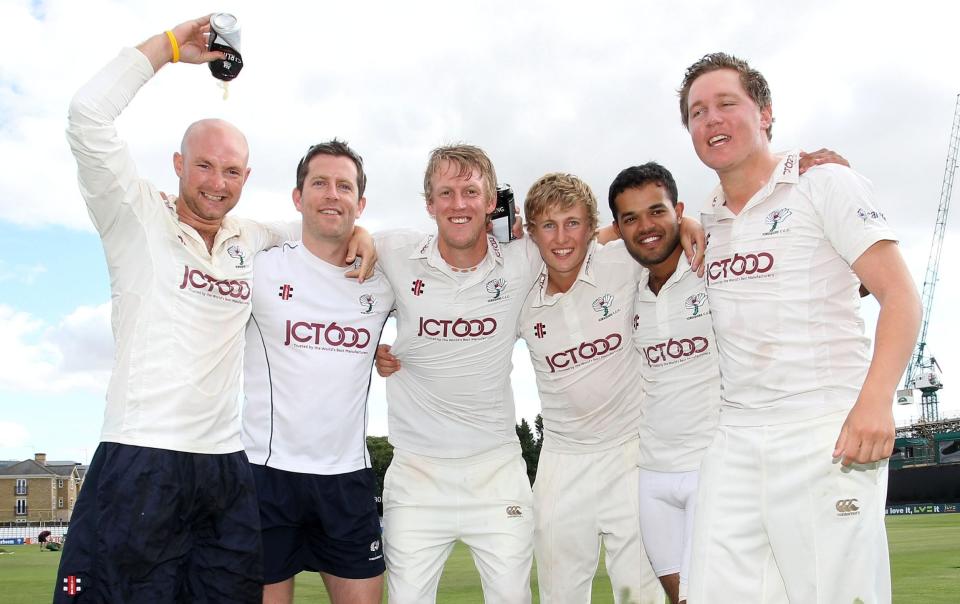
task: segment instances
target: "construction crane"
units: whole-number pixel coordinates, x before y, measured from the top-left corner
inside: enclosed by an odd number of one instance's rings
[[[930,321],[935,289],[938,278],[940,259],[945,233],[955,174],[958,166],[958,150],[960,150],[960,94],[958,94],[955,107],[940,199],[922,291],[922,307],[923,313],[921,330],[915,351],[906,370],[904,381],[904,391],[899,392],[897,402],[908,404],[912,403],[912,391],[918,388],[921,392],[921,417],[923,422],[935,422],[939,420],[939,414],[937,393],[943,386],[940,376],[940,369],[935,357],[926,353],[926,339]]]

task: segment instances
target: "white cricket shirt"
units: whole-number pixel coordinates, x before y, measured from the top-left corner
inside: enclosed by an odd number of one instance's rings
[[[722,422],[749,425],[801,420],[849,409],[856,400],[870,361],[870,346],[859,311],[859,281],[850,266],[876,241],[895,239],[882,213],[874,206],[870,183],[848,168],[831,164],[814,167],[800,177],[797,151],[783,156],[766,185],[753,196],[738,216],[726,207],[721,187],[715,190],[712,206],[701,217],[709,239],[706,255],[707,289],[718,343],[723,391]]]
[[[488,253],[478,269],[465,278],[455,275],[440,255],[436,236],[402,231],[387,231],[376,236],[379,264],[393,286],[396,295],[397,335],[392,351],[401,361],[401,369],[386,380],[390,442],[397,448],[428,457],[465,458],[517,441],[513,395],[510,382],[511,360],[521,306],[543,263],[536,247],[528,237],[504,246],[488,235]]]
[[[113,121],[154,73],[149,60],[137,49],[125,49],[76,93],[70,105],[67,137],[78,165],[79,186],[92,220],[102,240],[111,283],[113,332],[116,343],[115,362],[106,398],[102,441],[189,452],[216,454],[241,451],[238,397],[244,326],[250,313],[251,279],[254,253],[282,241],[285,233],[275,233],[251,221],[225,217],[210,253],[198,231],[179,221],[173,201],[166,201],[152,184],[140,178],[126,144],[118,138]]]
[[[367,403],[374,356],[384,323],[393,307],[394,294],[389,283],[379,271],[362,284],[343,275],[353,267],[336,267],[316,257],[299,240],[259,253],[254,261],[253,313],[247,325],[244,364],[243,444],[251,462],[288,471],[327,475],[351,472],[370,466],[366,445]]]
[[[615,447],[637,436],[644,392],[639,357],[632,345],[633,309],[637,280],[644,269],[629,256],[621,241],[602,246],[592,241],[574,284],[566,293],[547,295],[547,267],[543,268],[535,286],[526,297],[518,328],[527,345],[535,372],[542,410],[545,450],[569,453]]]
[[[646,396],[643,402],[643,417],[640,426],[639,466],[643,468],[659,472],[684,472],[698,469],[704,452],[714,436],[720,413],[720,383],[718,356],[704,280],[691,270],[685,256],[681,254],[676,270],[656,295],[650,290],[648,282],[649,273],[645,272],[638,285],[634,319],[633,342],[641,356],[641,372],[645,381]]]

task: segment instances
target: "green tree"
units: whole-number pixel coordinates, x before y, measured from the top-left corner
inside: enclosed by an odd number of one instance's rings
[[[384,480],[385,475],[393,457],[393,447],[388,441],[387,436],[367,436],[366,440],[368,450],[370,454],[371,464],[372,469],[376,477],[376,493],[377,497],[382,497]]]
[[[539,452],[540,448],[526,419],[522,418],[520,424],[517,424],[516,430],[520,444],[523,457],[526,463],[528,478],[532,485],[535,479],[539,457]]]

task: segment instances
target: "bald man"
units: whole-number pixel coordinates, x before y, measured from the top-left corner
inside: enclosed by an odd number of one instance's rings
[[[57,580],[55,601],[128,602],[178,601],[201,602],[260,602],[262,581],[259,515],[251,470],[242,449],[237,405],[245,324],[250,316],[252,259],[256,252],[299,235],[299,225],[273,229],[227,215],[238,201],[249,174],[247,140],[235,126],[218,119],[201,120],[189,126],[172,164],[179,179],[179,195],[173,200],[139,177],[131,155],[115,130],[114,121],[142,86],[168,61],[201,64],[223,56],[204,49],[209,17],[186,22],[121,53],[77,92],[70,105],[68,139],[78,164],[80,190],[102,241],[111,281],[116,360],[108,391],[102,436],[75,509]]]

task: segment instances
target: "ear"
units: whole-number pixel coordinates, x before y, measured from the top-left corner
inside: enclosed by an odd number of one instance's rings
[[[183,156],[178,152],[173,153],[173,165],[176,173],[179,178],[183,178]]]
[[[292,191],[292,197],[295,207],[298,212],[302,212],[302,199],[300,190],[295,187]]]
[[[766,132],[773,122],[772,104],[761,109],[760,116],[761,129],[766,133]]]
[[[684,209],[685,207],[683,201],[678,201],[675,207],[675,211],[677,216],[678,224],[683,216]]]
[[[496,195],[493,195],[487,204],[485,212],[487,216],[490,216],[494,211],[496,207]]]
[[[436,220],[435,209],[434,204],[429,197],[426,201],[426,208],[428,213],[432,219]]]
[[[361,215],[365,208],[366,201],[365,197],[362,197],[358,200],[357,205],[357,218]]]
[[[618,237],[618,238],[623,239],[623,235],[621,231],[620,230],[619,225],[617,220],[613,220],[612,223],[613,228]]]
[[[251,173],[252,169],[248,167],[249,168],[246,168],[243,180],[243,184],[241,185],[242,187],[244,183],[245,184]]]

